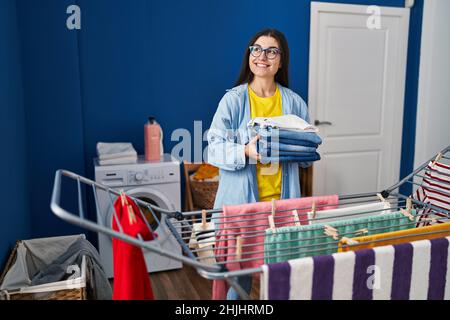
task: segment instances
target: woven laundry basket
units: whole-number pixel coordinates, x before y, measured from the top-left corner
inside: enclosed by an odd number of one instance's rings
[[[80,276],[67,280],[48,283],[39,285],[22,287],[18,289],[8,290],[0,290],[0,300],[87,300],[87,295],[86,291],[87,283],[86,260],[85,256],[83,256],[80,271]],[[22,240],[17,241],[13,250],[8,259],[4,270],[0,278],[0,284],[2,284],[9,270],[14,267],[17,257],[17,250],[22,241]]]
[[[194,173],[189,176],[189,182],[192,195],[192,201],[195,208],[200,209],[211,209],[213,208],[216,195],[219,183],[219,170],[218,168],[207,163],[202,163],[196,170]]]
[[[191,185],[191,189],[193,201],[195,207],[201,209],[212,209],[214,205],[215,197],[217,192],[218,186],[218,181],[196,181],[191,179],[190,183]]]

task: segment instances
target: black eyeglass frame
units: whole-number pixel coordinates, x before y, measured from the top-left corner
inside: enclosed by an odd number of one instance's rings
[[[277,56],[282,54],[282,52],[279,48],[273,47],[271,47],[264,49],[259,45],[253,45],[248,47],[251,55],[256,58],[260,56],[264,52],[266,56],[269,60],[273,60],[277,58]],[[267,52],[269,51],[267,50],[275,50],[276,54],[274,57],[269,57]],[[253,51],[254,48],[258,48],[261,49],[261,52],[257,55],[254,54]]]

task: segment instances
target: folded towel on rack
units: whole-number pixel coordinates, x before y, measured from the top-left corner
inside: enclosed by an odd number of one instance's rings
[[[214,244],[216,239],[215,236],[215,225],[213,221],[206,223],[205,228],[202,223],[194,223],[192,226],[192,230],[191,237],[189,243],[189,248],[196,250],[195,253],[197,254],[199,262],[207,264],[215,264],[216,262],[214,255]]]
[[[327,210],[323,210],[318,212],[314,215],[312,212],[308,212],[308,217],[310,224],[322,223],[336,221],[346,219],[368,217],[392,212],[390,203],[386,201],[378,201],[378,202],[354,206],[342,207],[337,209]]]
[[[450,237],[430,240],[425,240],[391,246],[385,246],[353,252],[353,251],[322,256],[305,258],[262,266],[261,287],[260,292],[262,300],[426,300],[450,300],[450,257],[449,250]]]
[[[400,244],[415,241],[445,237],[450,236],[450,222],[447,223],[439,224],[411,229],[368,236],[358,237],[350,239],[341,239],[339,242],[339,247],[338,252],[354,251],[371,248],[388,245]],[[354,244],[355,245],[347,246],[352,242],[362,243],[360,245]]]
[[[445,213],[438,212],[440,208],[450,213],[450,166],[437,162],[434,165],[431,161],[426,168],[421,186],[413,194],[413,198],[419,201],[435,206],[438,210],[433,210],[429,208],[425,208],[419,211],[420,218],[419,221],[419,226],[423,226],[432,224],[427,219],[439,219],[438,223],[448,222],[450,219]]]
[[[247,125],[249,127],[275,128],[282,129],[286,129],[294,131],[307,132],[318,132],[318,128],[310,124],[306,121],[296,115],[290,114],[285,115],[272,117],[256,117],[249,121]]]
[[[352,237],[356,234],[362,233],[368,235],[407,229],[414,228],[416,221],[411,222],[403,213],[396,212],[382,215],[372,216],[343,220],[333,221],[329,223],[319,223],[312,225],[293,226],[277,228],[275,234],[271,229],[267,229],[266,233],[264,249],[265,253],[265,263],[269,263],[280,262],[305,257],[330,254],[338,252],[338,246],[339,240],[324,233],[328,225],[337,230],[337,237]],[[415,215],[414,209],[411,215]]]
[[[264,244],[265,230],[268,226],[268,222],[267,217],[271,214],[272,202],[260,202],[247,204],[231,206],[224,206],[217,225],[218,231],[216,235],[215,252],[218,263],[226,266],[228,270],[239,270],[245,268],[260,267],[264,262]],[[281,200],[275,201],[275,222],[278,226],[295,224],[293,219],[292,210],[297,209],[299,216],[300,223],[307,224],[306,215],[315,201],[318,210],[336,209],[340,198],[336,195],[329,196],[313,197]],[[212,297],[216,300],[222,300],[226,298],[226,294],[228,290],[228,284],[223,280],[214,280]],[[247,261],[234,262],[236,259],[236,236],[243,235],[242,242],[242,259],[250,259]],[[247,237],[244,235],[251,232],[251,236]]]

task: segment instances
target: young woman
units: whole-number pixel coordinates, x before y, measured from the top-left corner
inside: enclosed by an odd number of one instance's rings
[[[254,117],[272,117],[287,114],[294,114],[309,122],[307,106],[301,97],[288,88],[289,60],[289,50],[287,40],[282,33],[274,29],[266,29],[257,33],[250,41],[245,54],[241,70],[236,86],[228,91],[221,100],[212,122],[208,135],[208,162],[220,168],[220,178],[214,208],[222,208],[222,205],[232,205],[300,197],[299,167],[309,167],[311,163],[287,163],[262,165],[259,161],[260,157],[256,146],[259,136],[251,137],[247,128],[247,123]],[[241,277],[239,282],[246,291],[251,292],[252,277]],[[236,292],[230,288],[227,299],[238,299]]]

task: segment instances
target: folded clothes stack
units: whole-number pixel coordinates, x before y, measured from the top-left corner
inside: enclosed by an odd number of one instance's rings
[[[99,142],[97,145],[97,153],[99,160],[99,165],[129,164],[137,162],[137,153],[132,144],[130,143],[108,143]]]
[[[321,138],[317,135],[317,128],[309,124],[304,120],[294,115],[285,115],[285,116],[269,118],[256,118],[249,122],[248,126],[254,129],[254,134],[259,134],[260,138],[257,145],[257,150],[261,157],[261,163],[280,162],[311,162],[320,160],[320,156],[317,149],[322,142]]]

